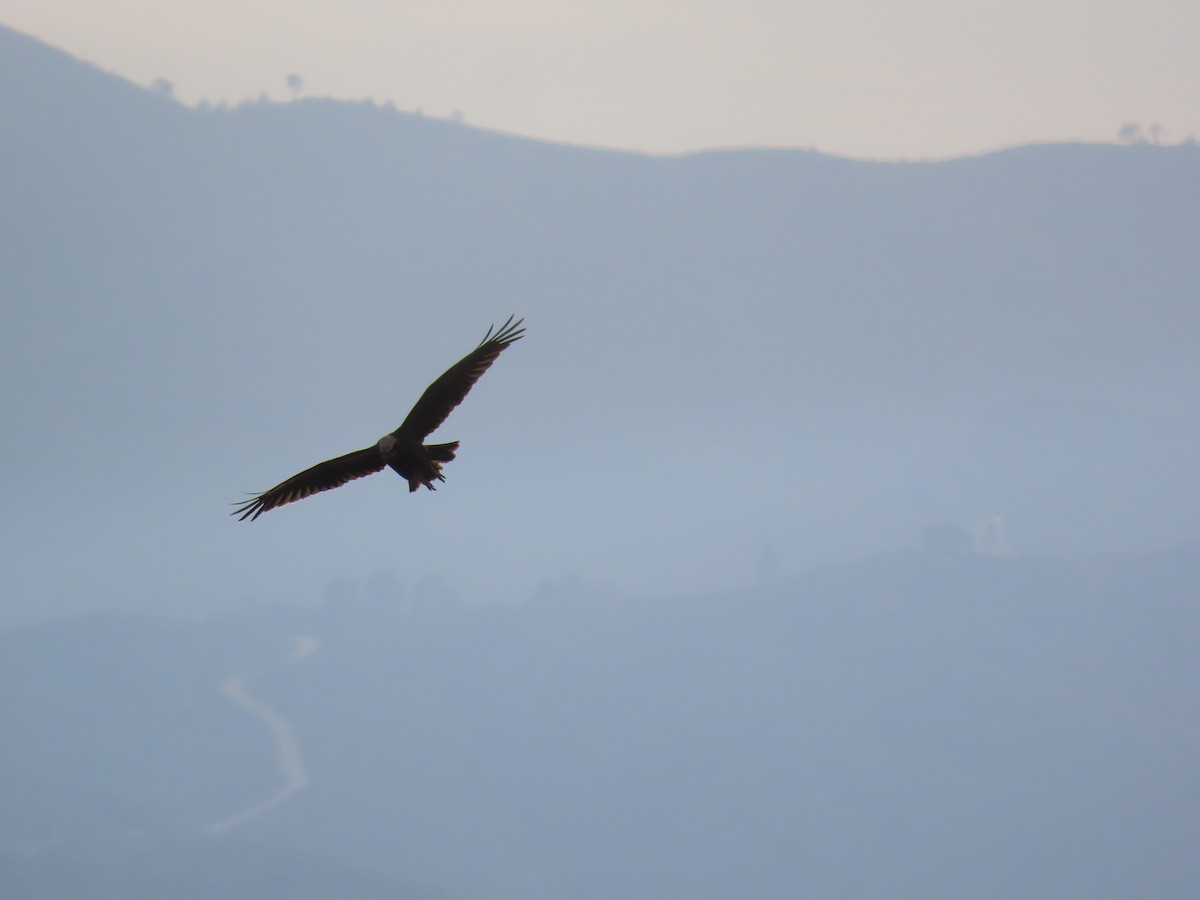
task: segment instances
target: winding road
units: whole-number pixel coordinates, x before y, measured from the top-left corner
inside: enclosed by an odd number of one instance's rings
[[[262,670],[232,676],[221,683],[221,691],[234,703],[258,717],[268,728],[276,745],[283,784],[278,792],[264,801],[207,826],[204,832],[212,834],[222,833],[238,827],[283,803],[307,785],[309,780],[301,752],[290,723],[275,710],[255,699],[246,692],[245,683]],[[287,661],[293,663],[313,653],[318,648],[318,642],[311,637],[296,635],[293,639],[293,650]]]

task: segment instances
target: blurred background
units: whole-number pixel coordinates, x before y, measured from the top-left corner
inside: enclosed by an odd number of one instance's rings
[[[0,882],[9,896],[401,896],[405,897],[1188,896],[1195,883],[1197,607],[1200,148],[1133,122],[1111,143],[1042,143],[934,162],[876,162],[793,148],[650,155],[534,140],[388,104],[308,95],[303,82],[248,103],[181,103],[170,84],[140,86],[15,31],[0,29],[0,348],[5,474],[0,482],[0,723]],[[528,336],[501,357],[434,439],[463,441],[439,491],[414,494],[390,471],[239,524],[229,503],[394,430],[426,385],[512,312],[526,317]]]

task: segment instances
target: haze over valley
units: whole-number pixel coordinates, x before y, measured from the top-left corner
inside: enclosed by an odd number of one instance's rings
[[[0,603],[0,892],[9,897],[250,896],[480,898],[1190,896],[1196,882],[1196,672],[1200,418],[1200,147],[1187,144],[1037,145],[935,163],[868,163],[799,150],[746,150],[655,156],[537,142],[372,104],[319,99],[191,109],[0,27],[0,407],[5,425]],[[513,312],[529,334],[501,358],[431,440],[463,442],[438,491],[412,493],[390,470],[238,523],[230,502],[394,430],[427,384]]]

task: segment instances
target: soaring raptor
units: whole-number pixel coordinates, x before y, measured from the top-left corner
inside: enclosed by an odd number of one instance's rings
[[[264,512],[322,491],[338,487],[350,481],[382,470],[387,465],[408,481],[410,493],[422,485],[434,491],[434,480],[444,481],[441,465],[454,459],[459,442],[426,445],[423,440],[443,423],[450,413],[465,397],[475,383],[505,349],[524,335],[523,319],[515,321],[511,316],[498,330],[491,326],[478,346],[443,374],[427,388],[401,425],[374,445],[315,465],[249,500],[240,502],[232,514],[253,520]]]

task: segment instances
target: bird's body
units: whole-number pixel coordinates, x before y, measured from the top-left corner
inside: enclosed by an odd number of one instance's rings
[[[237,506],[233,514],[253,520],[266,511],[390,467],[408,481],[410,493],[422,485],[434,491],[434,481],[444,481],[442,466],[455,458],[458,442],[426,445],[424,439],[438,428],[505,348],[523,336],[522,319],[514,323],[511,316],[498,331],[490,328],[481,343],[428,387],[399,428],[381,438],[375,445],[318,464]]]
[[[419,440],[394,434],[388,434],[379,439],[376,448],[384,462],[409,482],[409,492],[416,491],[422,484],[434,491],[433,480],[445,480],[441,473],[442,463],[453,460],[459,442],[435,445],[425,445]]]

